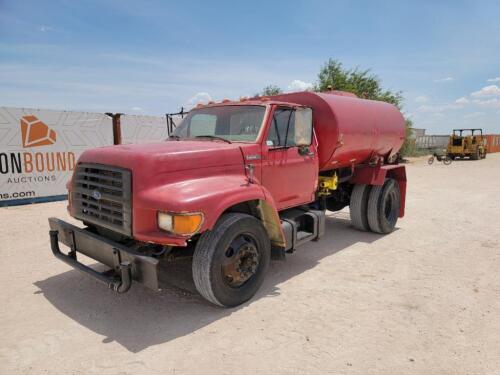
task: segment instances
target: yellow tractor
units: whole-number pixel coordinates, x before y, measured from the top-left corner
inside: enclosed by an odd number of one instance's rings
[[[483,136],[482,129],[454,129],[452,135],[450,136],[447,148],[447,156],[451,159],[469,157],[473,160],[484,159],[487,153],[486,140]]]

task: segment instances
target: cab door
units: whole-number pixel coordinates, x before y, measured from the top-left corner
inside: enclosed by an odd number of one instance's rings
[[[262,184],[271,194],[279,210],[308,203],[314,200],[318,182],[318,159],[316,146],[312,140],[312,109],[304,107],[293,107],[276,106],[273,111],[262,147]]]

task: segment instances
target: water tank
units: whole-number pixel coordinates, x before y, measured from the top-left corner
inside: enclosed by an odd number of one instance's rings
[[[397,107],[385,102],[361,99],[349,93],[331,91],[322,93],[308,92],[303,92],[284,94],[271,97],[272,99],[307,106],[313,108],[313,120],[315,132],[318,142],[319,165],[320,171],[324,171],[352,165],[366,163],[375,157],[392,158],[400,150],[405,138],[405,120]]]

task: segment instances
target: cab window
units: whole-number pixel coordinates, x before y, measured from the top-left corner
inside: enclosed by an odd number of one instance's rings
[[[311,144],[312,130],[312,112],[310,108],[299,108],[295,109],[282,107],[279,107],[274,111],[267,139],[267,145],[273,148],[282,147],[305,146]]]

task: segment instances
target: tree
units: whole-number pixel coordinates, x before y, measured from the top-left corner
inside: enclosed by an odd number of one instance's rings
[[[318,83],[314,86],[315,91],[338,90],[350,92],[355,94],[361,98],[384,101],[395,105],[399,108],[401,108],[403,98],[400,91],[395,92],[388,90],[384,90],[381,86],[380,79],[375,75],[370,73],[370,70],[361,70],[357,67],[353,69],[345,69],[339,61],[330,58],[327,63],[321,68],[318,77]]]
[[[276,85],[271,85],[273,84],[266,86],[262,91],[262,96],[270,96],[277,95],[283,93],[282,89]]]
[[[406,118],[405,123],[406,129],[405,140],[399,152],[401,156],[409,156],[415,154],[416,148],[415,140],[412,136],[413,132],[413,124],[411,120]]]

